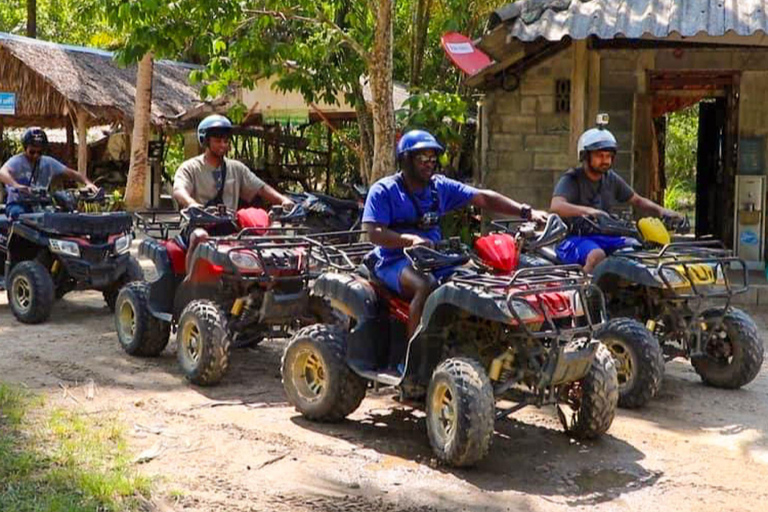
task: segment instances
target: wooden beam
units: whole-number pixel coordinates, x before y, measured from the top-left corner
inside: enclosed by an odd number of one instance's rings
[[[71,168],[75,160],[75,150],[74,131],[74,127],[69,117],[67,117],[66,126],[66,153],[67,163]]]
[[[601,67],[600,52],[591,49],[588,53],[589,66],[588,89],[588,94],[587,117],[586,124],[589,126],[594,123],[598,113],[600,113],[600,99],[601,77]]]
[[[81,110],[77,110],[77,123],[78,145],[78,156],[77,160],[78,166],[78,170],[82,175],[87,176],[88,154],[87,129],[88,114]]]
[[[570,155],[575,155],[577,151],[577,146],[578,140],[585,129],[586,106],[587,100],[587,87],[589,64],[587,45],[587,40],[573,41],[572,48],[571,91],[570,106],[570,127],[571,131],[570,142]]]

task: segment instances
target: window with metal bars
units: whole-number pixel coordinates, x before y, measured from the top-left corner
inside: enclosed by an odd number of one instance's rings
[[[570,113],[571,82],[570,79],[561,79],[555,81],[555,113]]]

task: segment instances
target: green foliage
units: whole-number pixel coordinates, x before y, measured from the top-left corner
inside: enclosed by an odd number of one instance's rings
[[[667,184],[664,203],[667,208],[678,210],[687,210],[692,208],[695,201],[699,108],[697,104],[681,111],[673,113],[668,116],[665,158],[665,169]]]
[[[102,11],[100,0],[37,0],[37,35],[39,39],[48,40],[60,43],[80,45],[109,49],[115,46],[118,41],[115,33],[109,29]],[[18,35],[25,35],[26,31],[27,0],[3,0],[0,4],[0,32],[6,32]]]
[[[441,92],[428,92],[412,95],[405,103],[406,109],[397,112],[398,129],[403,132],[412,129],[424,129],[435,135],[446,148],[441,164],[446,166],[452,157],[460,148],[463,141],[460,129],[466,122],[468,105],[460,95]]]
[[[50,410],[43,407],[42,400],[23,390],[0,384],[0,501],[0,509],[4,512],[38,512],[50,511],[73,512],[118,512],[140,510],[139,496],[148,496],[150,489],[149,482],[135,473],[122,432],[123,426],[113,418],[88,416],[59,409]]]

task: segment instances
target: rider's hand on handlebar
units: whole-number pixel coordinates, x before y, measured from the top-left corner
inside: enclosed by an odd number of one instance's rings
[[[96,194],[99,192],[100,188],[94,184],[93,183],[89,183],[85,185],[85,189],[88,193],[92,194]]]
[[[542,210],[531,210],[531,220],[539,224],[543,224],[546,223],[549,217],[548,213]]]
[[[410,247],[420,246],[433,247],[433,242],[427,239],[421,237],[417,235],[409,234],[402,234],[400,237],[410,242]]]
[[[31,187],[17,183],[17,184],[11,186],[20,194],[29,195],[32,191]]]
[[[291,199],[287,198],[281,203],[281,205],[284,213],[290,213],[296,206],[296,205]]]

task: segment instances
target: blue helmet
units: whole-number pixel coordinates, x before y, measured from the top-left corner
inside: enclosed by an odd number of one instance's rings
[[[38,127],[31,127],[24,132],[21,138],[22,145],[25,149],[29,146],[38,146],[43,147],[48,145],[48,139],[46,133],[42,129]]]
[[[423,130],[411,130],[402,135],[397,145],[396,153],[398,158],[412,151],[429,150],[434,150],[439,153],[443,153],[444,149],[432,134]]]
[[[233,127],[232,123],[227,117],[220,115],[210,115],[200,122],[197,129],[197,134],[198,140],[201,146],[205,146],[205,141],[207,137],[214,134],[229,135]]]

